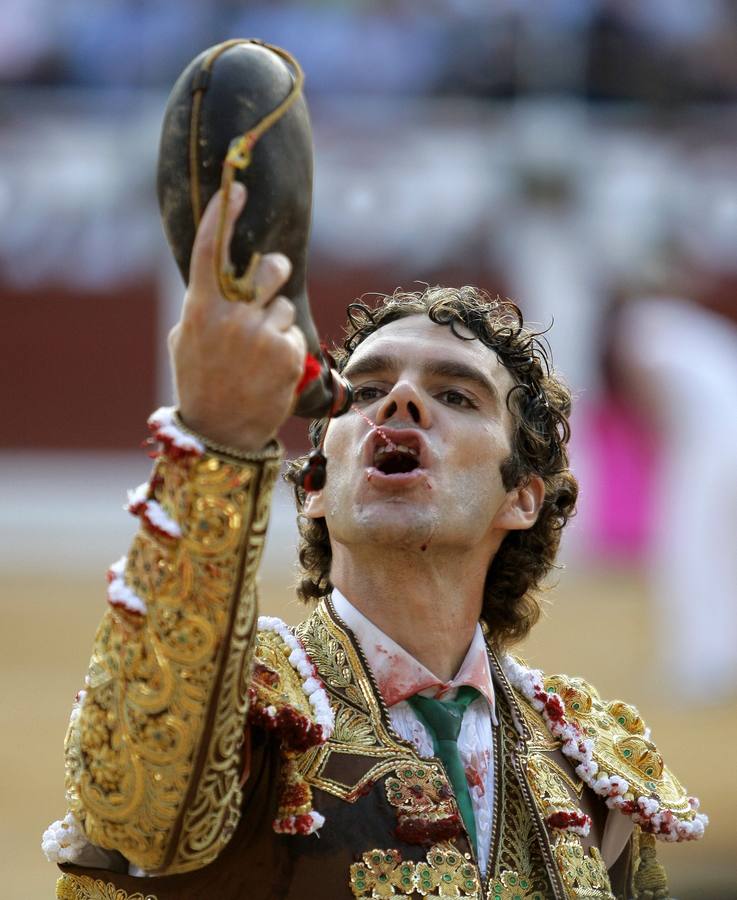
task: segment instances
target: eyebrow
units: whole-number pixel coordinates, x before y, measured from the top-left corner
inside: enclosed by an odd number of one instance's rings
[[[495,403],[500,404],[501,400],[499,391],[494,383],[487,375],[477,368],[458,360],[429,360],[422,365],[423,372],[429,375],[457,379],[473,384],[489,396]],[[375,375],[380,372],[399,370],[403,364],[402,358],[391,354],[379,353],[370,353],[355,362],[349,362],[343,373],[348,380]]]

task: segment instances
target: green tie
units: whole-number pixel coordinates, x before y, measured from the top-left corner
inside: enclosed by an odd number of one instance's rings
[[[454,790],[458,805],[475,851],[477,847],[476,827],[472,803],[463,766],[457,746],[457,741],[466,707],[480,694],[474,687],[463,686],[458,689],[456,699],[443,701],[429,698],[417,694],[408,698],[408,702],[432,736],[435,754],[443,763]]]

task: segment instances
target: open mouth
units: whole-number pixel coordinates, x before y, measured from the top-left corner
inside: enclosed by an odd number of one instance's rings
[[[384,475],[403,474],[411,472],[420,467],[419,454],[417,450],[401,444],[393,444],[389,446],[384,445],[376,449],[373,462],[375,467]]]

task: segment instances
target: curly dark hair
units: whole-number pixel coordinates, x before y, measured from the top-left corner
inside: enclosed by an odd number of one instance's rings
[[[335,365],[341,372],[360,343],[384,325],[411,315],[425,314],[435,323],[448,326],[459,339],[472,339],[458,332],[457,325],[463,325],[486,346],[493,350],[516,382],[505,400],[513,420],[512,453],[501,465],[502,480],[506,491],[522,485],[531,475],[541,476],[546,493],[537,520],[529,530],[509,531],[490,564],[485,582],[481,617],[495,645],[502,648],[522,639],[540,617],[540,590],[542,581],[554,565],[562,529],[574,511],[578,490],[577,482],[569,469],[567,445],[570,435],[569,418],[572,398],[568,389],[552,372],[547,344],[540,334],[525,327],[520,309],[510,300],[490,297],[487,293],[474,287],[448,288],[435,286],[416,292],[395,291],[393,295],[381,296],[371,305],[361,301],[349,304],[345,341],[334,353]],[[290,462],[285,477],[293,485],[298,511],[300,573],[296,592],[304,602],[330,595],[331,548],[325,518],[311,519],[302,514],[305,493],[296,482],[305,457]],[[310,424],[310,438],[314,447],[319,445],[329,420],[319,419]]]

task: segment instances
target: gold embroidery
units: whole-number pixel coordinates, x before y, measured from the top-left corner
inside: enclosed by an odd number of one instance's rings
[[[416,863],[416,878],[417,890],[424,896],[451,897],[479,897],[480,885],[476,867],[467,862],[461,854],[451,846],[435,846],[427,854],[427,864]]]
[[[301,755],[297,763],[299,771],[312,786],[344,800],[355,801],[365,789],[403,762],[420,763],[412,747],[398,741],[384,724],[379,699],[359,655],[344,632],[333,621],[323,600],[312,615],[297,628],[297,633],[325,685],[336,720],[335,731],[326,746]],[[329,777],[330,759],[335,753],[376,759],[352,783],[348,784]]]
[[[587,716],[591,711],[593,700],[598,698],[591,686],[581,679],[570,677],[553,675],[545,678],[545,690],[553,690],[560,695],[567,710],[570,710],[570,714],[576,716]]]
[[[56,885],[56,900],[158,900],[154,894],[143,894],[139,892],[131,894],[109,882],[82,875],[74,875],[70,873],[64,873],[58,879]]]
[[[396,777],[387,778],[385,785],[389,802],[398,809],[401,814],[419,815],[442,811],[446,815],[457,812],[456,805],[445,777],[435,765],[427,764],[413,765],[408,763],[397,768]]]
[[[390,804],[396,808],[398,823],[395,835],[401,840],[416,844],[418,836],[423,836],[424,840],[446,840],[450,835],[461,832],[460,813],[454,796],[445,775],[438,766],[426,763],[414,764],[408,762],[399,765],[394,776],[386,779],[385,786],[387,798]]]
[[[345,705],[341,705],[335,716],[335,726],[333,735],[335,742],[353,746],[370,747],[375,746],[376,741],[370,721],[359,712]]]
[[[415,879],[415,866],[413,862],[403,862],[400,852],[396,850],[373,850],[362,854],[362,863],[351,864],[350,871],[351,890],[356,898],[382,898],[411,895],[414,891]]]
[[[359,656],[351,645],[346,635],[339,631],[328,614],[323,600],[314,614],[297,628],[297,633],[305,645],[312,662],[316,666],[325,685],[341,695],[342,706],[349,705],[357,715],[366,718],[370,727],[372,718],[378,717],[378,703],[367,677],[365,677]],[[352,743],[350,735],[345,735],[345,743]]]
[[[245,546],[241,549],[243,570],[242,581],[233,585],[233,590],[240,593],[234,613],[233,620],[211,734],[202,773],[197,782],[193,802],[185,809],[179,842],[169,868],[172,872],[184,872],[203,866],[213,860],[230,839],[239,819],[242,795],[240,785],[240,749],[243,738],[247,701],[248,662],[256,637],[255,621],[257,608],[256,575],[262,552],[269,515],[272,489],[279,470],[279,461],[275,460],[263,467],[258,488],[250,498],[250,525]],[[229,465],[231,485],[239,470]],[[200,499],[203,507],[211,501],[209,493]]]
[[[255,611],[255,574],[263,543],[272,485],[278,471],[278,453],[273,452],[260,463],[233,464],[210,454],[188,465],[159,458],[154,474],[155,496],[166,512],[183,526],[181,540],[159,539],[142,529],[134,540],[126,568],[126,582],[146,603],[149,613],[137,622],[114,608],[107,612],[98,631],[89,668],[87,695],[66,739],[66,786],[72,811],[80,819],[91,842],[118,851],[138,866],[148,870],[187,871],[211,862],[230,837],[240,814],[239,751],[245,715],[247,661],[252,649]],[[208,746],[201,747],[202,734],[212,703],[214,717]]]
[[[560,767],[546,754],[536,753],[531,755],[527,762],[526,770],[530,786],[535,796],[537,804],[543,815],[547,816],[555,812],[566,811],[572,812],[580,810],[568,790],[569,785],[580,796],[584,784],[580,781],[578,788]]]
[[[290,707],[312,722],[315,718],[314,711],[303,689],[303,679],[288,660],[292,651],[277,632],[261,630],[258,634],[254,656],[254,666],[250,683],[250,687],[256,692],[258,706],[263,708],[273,706],[277,710]]]
[[[665,765],[656,747],[646,736],[644,723],[634,707],[619,701],[604,703],[594,688],[582,679],[557,675],[544,678],[545,688],[559,693],[564,702],[566,716],[580,725],[585,734],[594,738],[594,758],[600,769],[608,775],[616,775],[626,780],[630,787],[626,800],[639,796],[654,797],[663,806],[688,819],[693,818],[686,791]]]
[[[613,743],[614,750],[621,762],[635,769],[646,778],[649,787],[654,790],[656,785],[651,782],[659,781],[662,777],[664,766],[663,759],[654,744],[638,736],[628,736],[615,739]]]
[[[567,892],[567,897],[571,900],[615,900],[612,893],[606,867],[598,849],[594,847],[590,848],[588,854],[584,851],[580,838],[576,835],[566,832],[558,832],[552,843],[553,852]]]
[[[311,777],[312,773],[322,770],[324,757],[330,752],[326,744],[319,746],[313,747],[295,757],[295,763],[297,770],[304,779]]]
[[[628,733],[641,735],[645,733],[645,726],[643,721],[635,707],[620,701],[614,701],[607,704],[607,710],[610,714]]]
[[[546,900],[544,894],[539,891],[533,889],[530,880],[524,876],[520,876],[517,872],[504,871],[498,879],[494,879],[490,887],[489,900]]]
[[[350,883],[354,897],[372,899],[410,896],[416,891],[423,896],[444,897],[480,898],[480,885],[476,868],[451,846],[437,845],[429,850],[425,862],[415,862],[404,860],[398,850],[373,850],[363,854],[361,863],[353,864],[350,869]]]
[[[500,691],[497,713],[499,717],[499,740],[496,756],[497,778],[495,786],[496,798],[496,836],[488,869],[492,886],[500,881],[505,872],[516,873],[526,881],[528,891],[534,896],[536,892],[545,897],[550,893],[550,884],[540,847],[538,834],[520,785],[511,768],[510,761],[513,753],[518,746],[519,738],[509,707]],[[525,762],[523,749],[516,750],[521,766]]]
[[[584,785],[580,779],[574,777],[552,757],[551,752],[560,747],[560,741],[552,737],[541,716],[527,702],[522,702],[519,709],[531,734],[526,746],[529,757],[527,765],[527,772],[530,784],[539,806],[545,815],[556,810],[574,810],[579,809],[571,797],[582,797]]]
[[[560,746],[560,741],[553,737],[539,714],[527,703],[523,701],[519,705],[519,709],[525,724],[530,732],[530,737],[527,742],[527,748],[528,752],[539,751],[550,751],[554,750]]]

